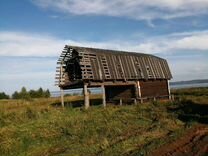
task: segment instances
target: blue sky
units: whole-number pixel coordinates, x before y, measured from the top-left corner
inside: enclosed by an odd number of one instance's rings
[[[176,0],[172,1],[168,0],[91,0],[1,0],[0,3],[0,92],[4,91],[10,94],[16,90],[20,90],[21,86],[25,86],[29,89],[36,89],[40,87],[47,88],[51,90],[59,90],[54,85],[54,79],[56,62],[65,44],[102,48],[140,52],[153,54],[164,58],[168,60],[173,76],[173,81],[199,79],[208,78],[208,0]]]

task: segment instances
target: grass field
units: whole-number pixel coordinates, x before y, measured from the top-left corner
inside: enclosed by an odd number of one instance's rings
[[[91,156],[96,155],[147,155],[153,150],[162,145],[177,139],[180,136],[188,129],[199,122],[206,122],[208,118],[206,114],[208,101],[208,88],[203,89],[177,90],[172,91],[177,99],[175,102],[153,102],[135,105],[125,105],[123,106],[109,105],[104,109],[101,104],[100,95],[90,96],[94,105],[89,110],[85,110],[81,106],[83,97],[79,96],[71,96],[66,98],[67,103],[67,107],[63,109],[59,106],[59,99],[55,98],[43,99],[33,99],[28,101],[22,100],[0,100],[0,155],[29,155],[33,156],[54,155],[68,155],[70,156],[87,155]],[[191,107],[187,106],[191,103]]]

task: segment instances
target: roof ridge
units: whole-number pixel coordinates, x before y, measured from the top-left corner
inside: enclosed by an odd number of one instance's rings
[[[131,54],[135,55],[139,56],[137,55],[150,56],[155,57],[160,59],[164,59],[162,58],[161,58],[152,54],[143,53],[139,52],[134,52],[136,51],[132,52],[123,50],[114,50],[116,49],[110,50],[112,49],[99,48],[89,47],[79,46],[65,45],[69,48],[71,48],[76,50],[77,49],[83,49],[94,50],[98,50],[98,52],[115,53],[114,54],[118,53],[116,54],[120,53],[121,54]]]

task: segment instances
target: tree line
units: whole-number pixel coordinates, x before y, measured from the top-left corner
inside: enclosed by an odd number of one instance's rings
[[[40,86],[40,88],[36,90],[32,90],[26,91],[28,90],[24,87],[22,87],[21,91],[17,92],[19,91],[15,91],[12,95],[11,98],[14,99],[23,99],[38,98],[49,98],[51,95],[49,90],[47,89],[48,90],[43,90]],[[10,96],[3,92],[0,92],[0,99],[10,99]]]

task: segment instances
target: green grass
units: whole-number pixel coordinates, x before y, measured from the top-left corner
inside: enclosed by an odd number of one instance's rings
[[[197,103],[202,104],[208,104],[208,87],[204,87],[202,88],[190,88],[180,89],[176,89],[172,90],[172,94],[174,94],[176,98],[176,99],[185,100],[183,99],[187,100],[191,100]]]
[[[185,130],[192,126],[192,123],[179,120],[177,112],[169,110],[179,105],[178,103],[164,102],[158,102],[135,105],[128,105],[120,106],[108,105],[105,110],[101,105],[96,106],[92,106],[89,110],[85,110],[81,107],[74,108],[70,107],[63,108],[56,106],[60,100],[55,98],[48,99],[34,99],[29,101],[21,100],[0,100],[0,155],[25,155],[37,156],[42,155],[67,155],[72,156],[87,155],[91,156],[96,155],[146,155],[152,150],[166,143],[176,139],[183,134]],[[71,96],[66,99],[71,102],[83,100],[83,97]],[[91,97],[93,99],[100,99],[99,95]]]
[[[194,122],[198,122],[206,124],[208,124],[208,113],[207,115],[208,109],[208,88],[189,88],[191,89],[186,89],[174,90],[173,92],[176,97],[176,100],[172,106],[176,108],[175,109],[174,113],[178,115],[178,118],[184,121],[185,122],[190,122],[190,121]]]

